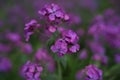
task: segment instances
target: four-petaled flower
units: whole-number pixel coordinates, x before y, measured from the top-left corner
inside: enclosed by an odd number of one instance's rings
[[[41,73],[43,70],[43,69],[40,65],[35,63],[31,63],[29,60],[22,68],[22,73],[21,73],[26,80],[42,80],[38,77],[40,77]]]
[[[66,31],[63,31],[62,35],[63,39],[65,39],[65,41],[69,42],[67,43],[76,44],[78,42],[79,38],[75,32],[71,30],[65,30]]]
[[[51,49],[54,53],[58,53],[59,56],[61,56],[67,53],[68,49],[68,47],[66,46],[68,46],[66,42],[64,42],[66,41],[62,39],[58,39],[55,43],[51,48]]]

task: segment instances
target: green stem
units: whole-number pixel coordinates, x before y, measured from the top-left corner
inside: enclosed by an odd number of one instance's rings
[[[57,65],[58,63],[58,80],[62,80],[62,71],[60,61],[58,61]]]

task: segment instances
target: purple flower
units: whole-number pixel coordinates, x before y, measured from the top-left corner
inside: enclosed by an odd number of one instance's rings
[[[105,15],[100,15],[96,16],[94,21],[93,25],[89,28],[88,33],[89,34],[93,36],[94,40],[100,42],[105,43],[106,40],[106,44],[107,43],[113,48],[120,48],[120,36],[119,38],[120,30],[120,26],[119,28],[120,24],[119,26],[120,18],[114,11],[115,10],[109,9],[107,9],[104,14]]]
[[[67,14],[66,15],[62,9],[61,11],[61,9],[58,5],[51,3],[53,4],[48,5],[44,5],[46,6],[41,10],[38,12],[40,14],[44,16],[48,16],[46,17],[50,20],[48,21],[55,22],[62,20],[65,20],[63,21],[69,20],[69,16]]]
[[[108,62],[108,57],[104,55],[98,54],[94,54],[92,57],[93,60],[101,62],[103,64],[107,64]]]
[[[95,54],[97,53],[98,54],[104,54],[105,53],[105,49],[104,48],[100,43],[94,42],[88,42],[88,44],[92,52]]]
[[[62,35],[63,39],[69,43],[74,44],[76,44],[78,42],[79,38],[75,32],[71,30],[66,30],[64,31],[63,31]]]
[[[8,71],[12,68],[12,64],[10,60],[8,58],[0,57],[0,71],[4,72]]]
[[[30,23],[25,24],[25,29],[24,27],[26,41],[28,41],[31,35],[39,28],[40,28],[40,24],[38,24],[36,20],[34,20],[34,19],[29,22]]]
[[[118,54],[115,54],[114,58],[116,63],[120,63],[120,54],[116,53]]]
[[[36,63],[31,63],[30,61],[26,61],[28,62],[23,66],[21,71],[23,71],[21,73],[26,80],[42,80],[38,77],[40,77],[41,73],[43,70],[43,69],[40,65]]]
[[[102,70],[98,69],[96,66],[91,64],[91,65],[85,67],[85,69],[81,70],[77,73],[76,78],[78,80],[102,80]]]
[[[60,26],[56,29],[61,33],[66,29],[64,27],[60,27]]]
[[[80,47],[78,43],[77,43],[79,38],[76,33],[71,30],[64,30],[64,28],[60,28],[62,29],[59,28],[59,30],[62,35],[62,38],[57,40],[53,46],[52,45],[51,49],[54,53],[58,53],[59,56],[61,56],[67,53],[77,53],[75,52],[79,51]]]
[[[51,45],[51,50],[55,53],[56,53],[60,56],[61,56],[67,53],[68,49],[67,44],[65,41],[66,40],[60,39],[58,39],[52,47]]]
[[[86,79],[89,80],[93,79],[94,80],[101,80],[102,78],[102,71],[99,69],[94,65],[90,65],[85,68],[87,77]]]
[[[120,36],[119,38],[120,31],[119,33],[120,29],[119,26],[114,27],[116,26],[112,26],[107,28],[104,36],[107,42],[108,44],[109,42],[109,45],[116,48],[120,48]]]
[[[84,49],[80,52],[79,57],[79,59],[86,59],[88,56],[87,50],[85,49]]]
[[[48,60],[49,55],[48,54],[46,50],[41,48],[39,48],[36,53],[35,56],[36,59],[40,61],[44,60]]]
[[[41,61],[45,66],[45,63],[48,69],[48,71],[53,72],[54,72],[55,68],[55,63],[53,59],[48,53],[45,49],[39,48],[36,53],[35,56],[36,60]]]
[[[69,49],[70,52],[75,53],[78,51],[79,51],[80,47],[79,44],[74,44],[76,45],[72,45]]]
[[[98,23],[100,24],[96,24],[92,25],[88,31],[89,34],[94,36],[94,37],[98,36],[103,35],[104,32],[106,28],[106,24],[105,26],[103,23]]]
[[[32,45],[27,43],[23,43],[22,45],[21,43],[20,49],[21,47],[21,51],[27,54],[31,54],[33,50]]]
[[[49,25],[48,30],[53,33],[57,30],[57,26],[50,26]]]
[[[8,33],[7,32],[6,37],[9,41],[16,43],[14,44],[19,44],[21,42],[21,38],[19,34],[15,33]]]
[[[97,15],[92,21],[92,25],[90,27],[88,31],[88,34],[93,37],[94,40],[98,41],[105,38],[102,37],[104,36],[107,25],[106,24],[104,21],[104,17],[100,15]]]
[[[104,22],[104,16],[102,15],[97,15],[92,19],[92,23],[94,24],[98,23],[96,24],[100,23],[103,24]]]
[[[117,37],[117,36],[120,32],[118,31],[120,31],[120,27],[118,26],[110,26],[108,27],[107,27],[105,31],[106,33],[107,34],[112,36],[113,38],[114,36]]]

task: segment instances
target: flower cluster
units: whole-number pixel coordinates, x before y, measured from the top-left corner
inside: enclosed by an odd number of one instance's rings
[[[98,61],[102,64],[107,64],[108,62],[108,58],[105,53],[106,52],[104,47],[103,46],[103,45],[98,42],[93,41],[95,42],[90,42],[89,40],[88,45],[89,47],[93,54],[92,53],[92,58],[94,61]]]
[[[32,45],[30,43],[24,43],[24,42],[22,42],[22,37],[20,36],[20,34],[14,32],[8,32],[6,33],[5,38],[10,41],[9,42],[11,43],[9,45],[12,45],[12,48],[14,43],[14,47],[18,47],[21,50],[21,52],[26,53],[26,54],[31,54],[33,50],[32,50]],[[0,50],[1,52],[1,49],[4,50],[4,49],[2,49],[2,47],[5,48],[7,52],[9,50],[9,47],[11,47],[11,46],[8,46],[8,48],[7,47],[5,47],[5,45],[4,46],[3,45],[0,45],[1,48]],[[12,50],[11,51],[12,51]]]
[[[52,33],[54,33],[57,29],[58,28],[60,23],[63,22],[65,22],[69,20],[69,16],[57,5],[53,3],[48,5],[47,6],[46,4],[44,8],[38,11],[39,14],[43,16],[47,17],[47,19],[49,19],[44,21],[45,24],[42,25],[38,24],[38,22],[34,19],[29,22],[30,23],[25,24],[25,29],[24,27],[26,41],[29,41],[30,36],[33,34],[34,34],[35,31],[39,31],[38,28],[39,30],[40,26],[44,26],[47,27],[48,31]],[[42,18],[42,20],[41,21],[45,19],[46,18]]]
[[[59,8],[61,7],[56,4],[53,3],[49,5],[45,5],[43,9],[41,11],[40,9],[38,13],[43,16],[47,18],[47,21],[46,19],[48,26],[48,30],[53,33],[54,32],[56,31],[59,26],[57,25],[61,23],[61,22],[65,22],[69,20],[69,15],[64,12],[61,8]]]
[[[13,80],[19,80],[18,69],[19,69],[20,75],[26,80],[66,80],[107,80],[119,80],[120,70],[119,72],[120,64],[120,19],[119,10],[120,0],[62,0],[29,0],[29,5],[28,5],[28,0],[23,1],[21,0],[14,1],[13,5],[4,5],[5,0],[1,0],[0,3],[1,10],[0,13],[0,80],[9,80],[9,78]],[[103,7],[109,7],[113,9],[106,9]],[[74,74],[78,71],[77,75]],[[67,13],[68,10],[71,13]],[[104,13],[98,13],[102,11]],[[22,38],[25,37],[25,39]],[[105,5],[100,5],[103,4]]]
[[[120,23],[119,25],[120,18],[119,17],[115,12],[115,11],[111,9],[107,9],[104,13],[103,15],[97,15],[94,19],[92,23],[94,24],[89,28],[88,32],[90,36],[91,35],[92,35],[94,40],[96,40],[98,42],[103,41],[101,42],[106,41],[106,43],[108,43],[111,47],[116,48],[120,48],[120,35],[119,37],[120,31],[119,33],[120,29]]]
[[[25,29],[24,27],[26,41],[29,41],[30,36],[33,34],[34,34],[34,32],[40,28],[40,23],[39,25],[37,21],[33,19],[33,21],[32,19],[29,23],[25,24]]]
[[[12,64],[10,60],[8,59],[10,58],[0,57],[0,72],[6,72],[10,70],[12,68]]]
[[[51,46],[51,50],[55,53],[56,53],[60,56],[61,56],[67,53],[77,53],[75,52],[79,51],[80,46],[79,45],[77,42],[78,42],[79,38],[75,32],[71,30],[66,30],[62,32],[62,38],[61,38],[57,40],[56,40],[55,44]]]
[[[39,11],[39,15],[40,14],[47,17],[47,19],[51,22],[56,22],[54,23],[58,22],[57,23],[61,21],[65,21],[69,20],[69,16],[57,5],[53,3],[50,5],[45,5],[45,7],[41,10]]]
[[[29,60],[22,68],[21,73],[26,80],[42,80],[38,77],[40,77],[41,73],[43,70],[43,69],[40,65],[36,63],[31,63]]]
[[[96,67],[96,66],[91,64],[91,65],[86,66],[85,69],[80,70],[77,74],[76,76],[77,80],[102,80],[102,71]]]

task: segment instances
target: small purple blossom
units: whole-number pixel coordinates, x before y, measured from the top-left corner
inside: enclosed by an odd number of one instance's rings
[[[75,52],[79,51],[80,47],[79,44],[74,44],[76,45],[72,45],[69,49],[70,52],[73,53],[77,53]]]
[[[21,38],[19,34],[15,33],[7,33],[6,36],[7,39],[12,42],[16,44],[19,44],[21,42]]]
[[[45,66],[45,63],[48,69],[48,71],[53,72],[54,72],[55,68],[55,63],[53,59],[48,53],[45,49],[41,48],[39,48],[36,53],[35,56],[35,57],[37,61],[41,61]]]
[[[104,55],[96,54],[95,53],[92,57],[93,60],[101,62],[103,64],[107,64],[108,62],[108,57]]]
[[[60,27],[60,26],[56,29],[61,33],[66,30],[65,29],[64,27]]]
[[[22,68],[21,73],[26,80],[41,80],[40,77],[41,73],[43,70],[43,69],[39,64],[30,62],[31,61],[27,61],[27,62]]]
[[[69,16],[66,14],[64,12],[59,6],[53,3],[49,5],[45,5],[45,6],[42,10],[41,9],[38,13],[44,16],[48,16],[46,17],[50,20],[49,21],[53,22],[57,22],[58,21],[65,20],[63,21],[69,20]]]
[[[30,23],[25,24],[25,29],[24,27],[26,41],[29,41],[30,36],[37,30],[40,28],[40,24],[38,24],[36,20],[34,20],[34,19],[29,22]]]
[[[43,60],[47,60],[48,58],[47,51],[45,49],[39,48],[36,53],[35,56],[36,59],[40,61]]]
[[[50,26],[49,25],[48,30],[53,33],[57,30],[57,27],[55,26]]]
[[[100,43],[94,42],[88,42],[88,44],[92,52],[95,54],[97,53],[98,54],[104,54],[105,53],[105,49]]]
[[[22,43],[20,47],[22,52],[26,54],[31,54],[33,50],[32,45],[27,43]]]
[[[12,63],[11,62],[8,58],[0,57],[0,73],[1,71],[4,72],[9,71],[12,67]]]
[[[106,27],[106,31],[104,36],[107,42],[107,44],[108,42],[110,46],[116,48],[120,48],[120,35],[119,37],[120,32],[118,31],[120,31],[120,27],[118,26],[114,27],[116,26],[112,26],[107,28]]]
[[[98,23],[100,24],[96,24],[92,25],[88,31],[89,34],[94,36],[95,37],[99,35],[103,35],[104,32],[106,28],[106,24],[105,26],[104,23]]]
[[[74,44],[76,44],[78,42],[79,38],[75,32],[71,30],[66,30],[64,31],[63,31],[62,35],[63,39],[69,43]]]
[[[96,66],[91,64],[91,65],[86,66],[85,69],[81,70],[77,73],[76,78],[78,80],[102,80],[102,70],[98,69]]]
[[[86,59],[88,57],[88,53],[86,49],[84,49],[80,52],[79,57],[79,59]]]
[[[120,30],[120,26],[119,28],[120,24],[119,26],[120,19],[119,15],[116,14],[115,11],[111,9],[107,9],[104,13],[104,15],[97,15],[93,21],[93,25],[89,28],[88,33],[88,34],[93,35],[91,36],[95,39],[93,40],[100,42],[105,43],[105,42],[109,44],[109,46],[111,46],[113,48],[120,48],[120,36],[119,38]]]
[[[66,40],[60,39],[58,39],[52,47],[51,45],[51,50],[55,53],[56,53],[60,56],[61,56],[67,53],[68,49],[67,44],[65,41]]]
[[[114,59],[116,63],[120,63],[120,54],[118,52],[116,55],[115,53]]]

